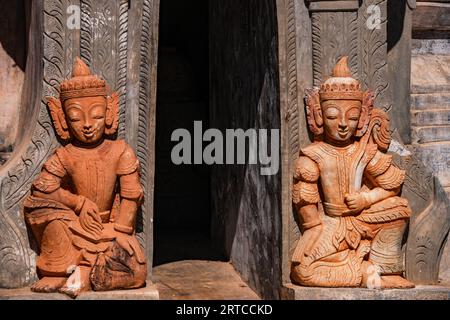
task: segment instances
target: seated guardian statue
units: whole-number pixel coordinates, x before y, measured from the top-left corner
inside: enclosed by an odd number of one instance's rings
[[[59,88],[60,98],[48,98],[48,105],[57,134],[67,144],[57,149],[45,163],[40,174],[33,183],[31,195],[24,202],[25,218],[32,231],[40,249],[36,263],[39,279],[31,288],[34,292],[61,292],[73,297],[86,290],[108,290],[144,287],[147,271],[146,260],[135,234],[135,223],[137,210],[143,200],[143,190],[140,184],[139,171],[139,163],[132,149],[124,140],[110,140],[118,128],[118,96],[116,92],[108,96],[105,80],[91,74],[89,68],[81,59],[77,58],[73,68],[73,77],[61,83]]]
[[[362,92],[358,81],[352,77],[347,64],[347,57],[342,57],[334,67],[332,76],[318,88],[307,90],[306,97],[307,122],[314,137],[314,142],[301,150],[295,166],[293,189],[293,202],[301,224],[302,236],[297,244],[292,258],[291,277],[295,283],[305,286],[332,287],[407,288],[415,286],[403,277],[404,268],[402,241],[411,212],[407,200],[399,196],[405,173],[393,164],[391,155],[385,154],[390,142],[389,119],[385,112],[373,108],[374,95],[369,91]]]

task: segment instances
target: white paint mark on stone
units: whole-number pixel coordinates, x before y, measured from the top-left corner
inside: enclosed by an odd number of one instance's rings
[[[396,140],[392,139],[388,150],[390,152],[395,153],[402,157],[411,156],[412,154],[404,145]]]

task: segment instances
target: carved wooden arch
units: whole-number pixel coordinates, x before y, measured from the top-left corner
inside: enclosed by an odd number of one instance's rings
[[[26,64],[26,71],[24,87],[22,95],[22,103],[19,107],[19,129],[15,147],[16,151],[4,166],[0,167],[0,281],[0,287],[10,288],[27,284],[35,278],[34,265],[34,253],[28,242],[28,237],[21,211],[20,202],[27,194],[27,187],[36,174],[37,168],[54,147],[54,138],[52,124],[47,114],[42,109],[46,107],[41,98],[41,92],[49,90],[47,86],[55,80],[47,75],[51,67],[47,64],[42,64],[42,49],[41,34],[30,32],[28,43],[29,49]],[[43,20],[43,1],[32,1],[30,30],[42,30]],[[45,81],[41,80],[46,73]]]

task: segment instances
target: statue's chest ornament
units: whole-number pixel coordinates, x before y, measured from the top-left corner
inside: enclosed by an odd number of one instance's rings
[[[361,176],[358,180],[358,176],[363,174],[358,169],[363,153],[358,142],[356,142],[345,148],[340,148],[324,143],[321,149],[327,155],[324,160],[327,162],[322,165],[322,170],[331,170],[336,171],[340,197],[342,197],[347,193],[356,191],[355,188],[360,189],[353,183],[355,180],[361,181]]]

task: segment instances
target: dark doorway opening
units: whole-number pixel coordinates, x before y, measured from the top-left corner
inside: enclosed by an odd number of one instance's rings
[[[220,260],[220,256],[213,247],[211,239],[211,169],[208,165],[190,164],[174,165],[171,159],[172,148],[178,143],[170,141],[173,130],[180,128],[187,129],[191,134],[193,143],[193,133],[194,121],[202,121],[203,131],[209,128],[209,57],[208,0],[187,1],[183,0],[165,0],[160,2],[159,42],[156,123],[156,146],[154,206],[154,265],[183,260]]]
[[[223,298],[240,299],[256,296],[252,289],[262,292],[264,297],[278,297],[278,288],[272,284],[280,282],[280,222],[281,175],[261,175],[261,163],[254,164],[220,160],[213,166],[190,164],[175,166],[171,160],[171,150],[178,142],[171,142],[171,134],[176,128],[190,131],[191,143],[195,145],[194,121],[202,121],[202,133],[211,128],[219,130],[223,142],[234,142],[226,138],[226,129],[252,130],[281,128],[279,97],[278,26],[275,0],[198,0],[194,1],[176,0],[161,0],[160,5],[156,127],[154,213],[154,265],[152,279],[157,285],[162,298],[175,299]],[[238,152],[248,160],[248,147],[246,151],[235,149],[235,159]],[[194,159],[194,149],[191,145],[191,163]],[[224,154],[228,154],[228,149],[222,145]],[[210,146],[209,141],[202,146]]]

